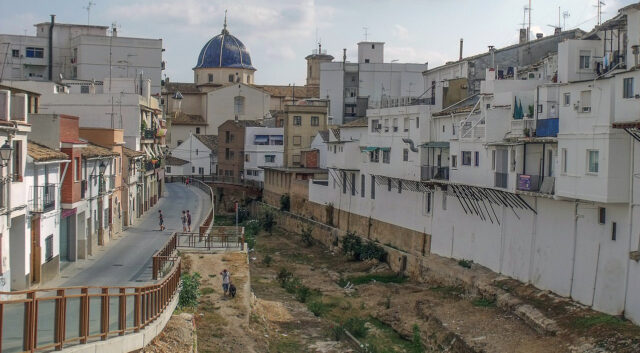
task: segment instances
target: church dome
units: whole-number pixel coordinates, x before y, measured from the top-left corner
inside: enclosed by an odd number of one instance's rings
[[[251,62],[251,58],[248,50],[241,41],[234,36],[230,34],[226,28],[226,22],[222,32],[211,39],[206,43],[199,54],[197,63],[194,69],[205,68],[238,68],[255,70]]]

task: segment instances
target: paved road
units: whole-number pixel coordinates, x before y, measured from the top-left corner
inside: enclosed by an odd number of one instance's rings
[[[196,187],[187,187],[180,183],[167,183],[164,196],[158,203],[139,219],[138,223],[120,234],[118,240],[97,251],[96,255],[87,260],[75,264],[61,273],[60,286],[104,286],[139,285],[143,282],[151,281],[151,256],[164,245],[167,239],[173,231],[181,231],[182,227],[180,218],[182,210],[189,209],[192,216],[192,232],[206,216],[210,199],[204,192]],[[166,230],[160,233],[158,223],[158,210],[162,210],[165,220]]]

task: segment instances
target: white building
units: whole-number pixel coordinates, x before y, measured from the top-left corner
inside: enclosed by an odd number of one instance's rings
[[[424,80],[421,73],[427,69],[427,64],[420,64],[398,63],[394,60],[384,63],[384,43],[378,42],[359,42],[358,47],[358,63],[348,63],[344,57],[342,62],[321,62],[320,67],[320,97],[330,99],[329,125],[336,125],[365,116],[367,108],[380,105],[383,99],[390,97],[419,97],[425,92]]]
[[[640,211],[636,206],[640,197],[640,107],[637,102],[640,92],[635,84],[639,80],[637,52],[640,45],[640,4],[622,8],[617,16],[583,37],[587,43],[569,40],[559,45],[557,75],[499,75],[495,68],[487,68],[477,93],[465,94],[455,105],[413,105],[369,110],[367,132],[342,126],[338,139],[331,140],[327,163],[331,171],[328,186],[309,183],[310,200],[361,216],[407,229],[407,235],[391,239],[393,245],[416,257],[431,253],[446,257],[471,260],[494,271],[566,297],[605,313],[624,316],[640,324]],[[627,37],[626,47],[602,46],[605,36]],[[358,149],[349,147],[353,134],[360,135]],[[430,235],[429,242],[419,241],[415,234]],[[513,69],[522,72],[533,68],[528,65]],[[436,73],[438,68],[425,72],[425,76]],[[444,97],[443,92],[435,92],[436,97]],[[447,88],[436,84],[436,90]]]
[[[191,134],[186,140],[170,151],[172,158],[168,161],[166,171],[167,175],[213,175],[217,174],[217,157],[218,139],[217,135],[199,135]]]
[[[329,148],[326,143],[329,142],[329,138],[330,130],[324,130],[318,132],[311,142],[310,150],[317,150],[319,154],[318,163],[318,168],[323,169],[327,169],[327,156]]]
[[[61,78],[91,81],[107,78],[134,78],[141,77],[151,80],[151,90],[153,94],[160,93],[161,74],[164,67],[162,59],[162,39],[117,37],[117,28],[108,29],[110,27],[73,24],[55,23],[55,16],[52,15],[52,21],[36,24],[36,36],[24,35],[0,34],[0,65],[2,69],[0,80],[24,80],[57,81]]]
[[[279,167],[283,166],[283,158],[284,148],[283,144],[284,138],[284,128],[268,127],[258,127],[245,127],[244,150],[244,154],[245,158],[244,163],[245,180],[250,180],[258,182],[264,182],[264,172],[263,167]]]

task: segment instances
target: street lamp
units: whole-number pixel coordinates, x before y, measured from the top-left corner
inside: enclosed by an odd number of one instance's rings
[[[103,161],[102,160],[99,166],[99,171],[100,175],[104,175],[107,166],[105,165]]]
[[[13,148],[9,145],[8,140],[0,147],[0,158],[2,161],[2,166],[6,166],[8,163],[10,159]]]

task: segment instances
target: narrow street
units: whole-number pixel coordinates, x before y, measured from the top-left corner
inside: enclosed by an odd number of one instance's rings
[[[62,271],[58,279],[46,284],[49,288],[53,284],[65,287],[72,286],[104,286],[139,285],[143,282],[151,281],[151,258],[154,253],[163,246],[170,234],[175,231],[181,231],[181,224],[180,217],[182,210],[189,209],[192,216],[192,232],[206,215],[208,208],[209,196],[197,187],[187,187],[180,183],[167,183],[165,193],[158,203],[139,219],[135,225],[120,233],[117,237],[104,247],[99,248],[86,260],[82,260],[70,265]],[[158,209],[164,213],[166,229],[163,233],[159,231],[158,221]]]

